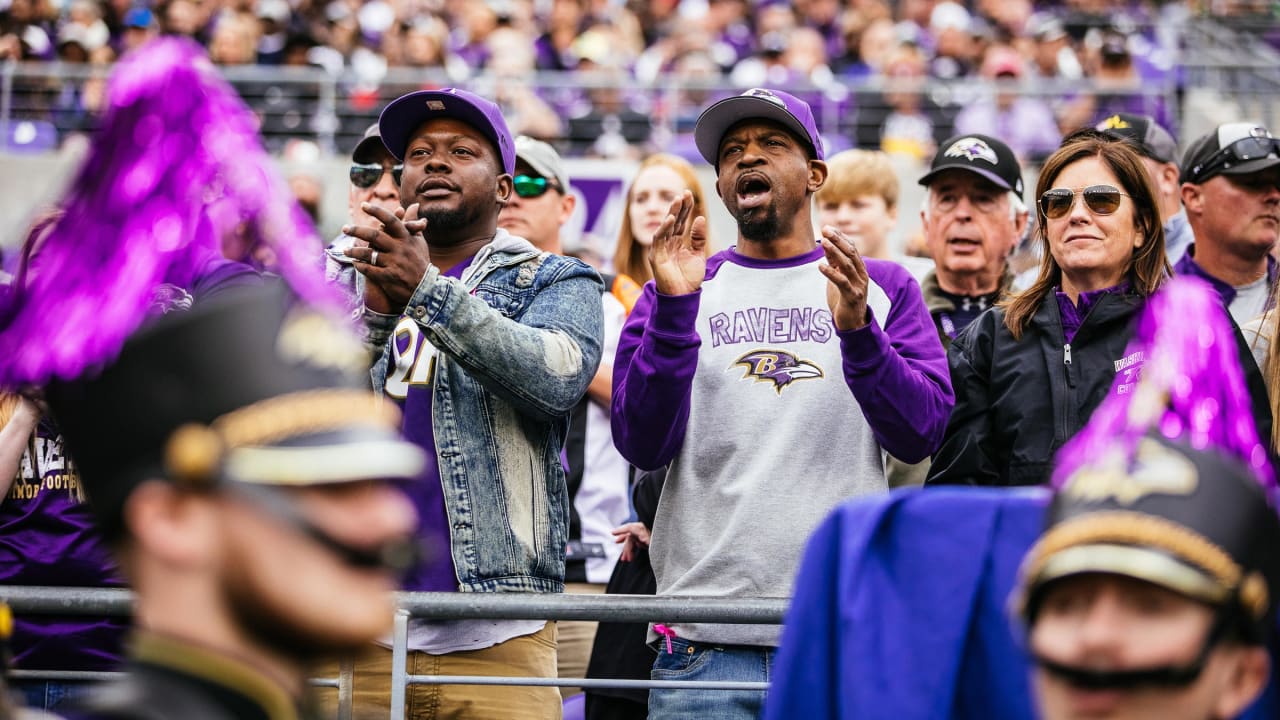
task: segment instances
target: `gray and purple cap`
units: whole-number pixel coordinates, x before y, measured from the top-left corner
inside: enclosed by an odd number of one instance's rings
[[[420,91],[404,95],[388,104],[381,113],[378,124],[383,144],[397,160],[403,161],[411,134],[427,121],[438,118],[453,118],[469,124],[481,131],[493,145],[501,160],[505,174],[515,174],[515,151],[513,138],[499,108],[496,104],[473,93],[455,88],[446,88],[441,90]]]
[[[739,95],[721,100],[707,108],[700,116],[694,130],[695,143],[701,155],[714,166],[718,166],[719,145],[724,134],[737,123],[750,119],[765,119],[774,121],[782,125],[806,142],[813,157],[820,160],[825,160],[822,141],[810,106],[802,100],[785,92],[760,88],[752,88]]]

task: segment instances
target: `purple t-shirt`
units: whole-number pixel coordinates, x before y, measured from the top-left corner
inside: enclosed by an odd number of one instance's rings
[[[436,351],[417,329],[412,318],[402,317],[391,339],[393,345],[393,362],[386,383],[386,394],[400,405],[403,413],[402,430],[406,438],[423,449],[427,458],[426,466],[417,480],[404,483],[401,487],[411,499],[419,516],[419,539],[426,550],[426,557],[404,578],[403,589],[413,591],[457,592],[458,588],[456,569],[451,554],[451,536],[439,467],[432,419],[434,378],[436,369]],[[469,258],[440,275],[459,279],[473,259]]]
[[[85,503],[77,470],[66,458],[62,440],[52,422],[41,420],[32,445],[24,455],[11,488],[0,504],[0,585],[84,586],[97,587],[124,586],[107,546],[94,527],[93,519]],[[18,668],[101,671],[118,669],[122,659],[122,641],[128,625],[127,618],[98,618],[79,616],[33,615],[16,618],[12,643]]]

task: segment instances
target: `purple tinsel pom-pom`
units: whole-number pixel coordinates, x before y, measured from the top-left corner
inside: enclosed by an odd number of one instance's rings
[[[1139,381],[1122,395],[1119,391],[1123,379],[1119,374],[1112,392],[1095,412],[1086,427],[1059,452],[1052,486],[1060,488],[1076,469],[1121,452],[1130,461],[1140,438],[1155,430],[1168,439],[1180,439],[1198,449],[1214,448],[1239,459],[1251,468],[1262,485],[1272,492],[1277,486],[1265,446],[1257,434],[1234,334],[1218,294],[1201,280],[1177,276],[1148,301],[1125,357],[1140,353],[1144,363]]]
[[[63,213],[34,258],[24,288],[16,288],[0,328],[0,386],[43,384],[53,377],[68,379],[115,356],[128,336],[145,321],[154,291],[166,282],[187,289],[222,261],[222,239],[232,233],[246,233],[275,252],[283,278],[305,302],[337,311],[342,299],[324,281],[319,249],[324,245],[261,144],[254,115],[196,44],[184,39],[161,38],[126,55],[116,67],[108,83],[106,110],[83,165],[58,205]]]

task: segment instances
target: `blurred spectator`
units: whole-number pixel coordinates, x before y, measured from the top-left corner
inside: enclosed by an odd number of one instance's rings
[[[802,25],[818,32],[820,39],[824,57],[838,57],[844,53],[844,39],[840,21],[840,11],[843,3],[839,0],[798,0],[793,3],[795,11],[800,17]]]
[[[651,45],[670,32],[678,20],[677,13],[680,4],[678,0],[627,0],[626,5],[635,15],[639,22],[646,46]]]
[[[1032,14],[1032,7],[1029,0],[980,0],[977,4],[977,11],[991,22],[997,31],[997,35],[1006,38],[1020,37],[1025,33],[1028,21]]]
[[[301,33],[292,33],[286,39],[282,57],[282,64],[287,67],[305,67],[314,65],[311,59],[313,49],[317,47],[316,41],[309,35]]]
[[[494,45],[489,42],[489,35],[499,28],[498,16],[492,7],[486,2],[471,1],[462,3],[455,3],[456,12],[450,12],[452,33],[451,44],[454,52],[471,67],[480,67],[485,65],[488,61]],[[512,46],[503,45],[503,52],[514,50]]]
[[[425,16],[418,18],[402,27],[400,34],[400,53],[397,64],[405,67],[418,68],[442,68],[451,82],[462,81],[469,73],[469,67],[448,49],[448,27],[436,16]]]
[[[577,68],[578,60],[573,47],[574,42],[586,28],[587,18],[587,0],[551,0],[550,9],[546,21],[546,31],[535,40],[536,66],[539,70],[571,70]]]
[[[674,117],[670,117],[676,133],[681,136],[686,134],[690,137],[701,109],[719,99],[710,87],[716,85],[721,79],[717,65],[710,55],[704,52],[692,52],[684,55],[677,60],[673,70],[673,79],[677,88],[674,104]],[[697,159],[696,150],[690,142],[691,151],[687,159]]]
[[[671,34],[637,53],[633,69],[636,79],[645,83],[660,83],[666,78],[665,73],[672,71],[676,63],[687,54],[698,53],[705,54],[714,58],[712,36],[710,32],[700,24],[695,22],[689,22],[677,26]],[[717,60],[716,77],[731,68],[720,66]]]
[[[840,75],[850,81],[861,81],[880,73],[886,58],[894,51],[897,37],[894,23],[886,16],[871,18],[864,23],[860,18],[852,24],[847,34],[848,48],[845,55],[836,62],[835,66]]]
[[[498,28],[487,37],[491,50],[487,67],[491,74],[490,80],[494,83],[492,93],[487,93],[502,109],[504,117],[512,133],[526,135],[540,139],[553,140],[561,134],[561,121],[555,110],[532,90],[530,80],[535,70],[535,55],[532,44],[527,34],[513,28]]]
[[[103,19],[102,12],[98,4],[89,0],[77,0],[68,6],[65,21],[59,30],[59,44],[61,45],[64,38],[76,40],[86,52],[86,57],[78,62],[88,62],[87,54],[107,45],[110,41],[110,31]]]
[[[1076,80],[1083,76],[1083,71],[1062,21],[1048,12],[1033,16],[1028,25],[1032,42],[1031,47],[1031,74],[1036,77],[1067,80]]]
[[[1103,30],[1091,30],[1085,40],[1085,66],[1088,74],[1094,81],[1095,93],[1080,96],[1062,116],[1064,126],[1073,128],[1085,125],[1093,125],[1118,112],[1152,115],[1160,125],[1167,128],[1175,128],[1171,112],[1157,88],[1152,88],[1139,72],[1130,48],[1130,36],[1116,27]]]
[[[170,0],[162,6],[162,34],[184,36],[199,40],[208,19],[197,4],[191,0]]]
[[[97,6],[83,1],[74,4],[68,13],[68,19],[58,31],[57,57],[59,61],[74,65],[91,64],[98,67],[109,65],[114,59],[114,53],[108,43],[110,35]],[[75,75],[57,80],[57,93],[51,109],[52,119],[61,137],[65,139],[69,134],[91,130],[95,125],[95,119],[104,102],[104,80],[99,74],[86,77]]]
[[[934,39],[935,46],[933,58],[929,61],[929,75],[938,79],[951,80],[964,77],[972,74],[976,60],[976,44],[971,32],[973,20],[967,9],[959,3],[948,1],[936,4],[931,14],[929,29]]]
[[[52,38],[52,20],[58,14],[50,6],[47,0],[10,0],[7,7],[0,11],[0,59],[30,60],[49,59],[54,55],[54,46]]]
[[[251,18],[233,13],[223,13],[218,19],[211,36],[209,44],[209,57],[214,63],[222,65],[240,65],[251,64],[256,61],[259,30],[257,23]]]
[[[635,107],[625,91],[631,82],[627,72],[617,64],[619,59],[611,55],[609,47],[596,44],[585,44],[580,47],[581,57],[578,69],[585,72],[584,81],[590,84],[586,93],[589,104],[585,112],[581,112],[570,118],[568,124],[568,141],[572,150],[579,154],[595,157],[637,159],[647,151],[653,128],[650,114]]]
[[[1024,94],[1025,87],[1020,88],[1017,84],[1024,76],[1024,63],[1017,51],[1008,46],[995,46],[989,50],[983,62],[981,76],[994,85],[994,94],[982,98],[962,109],[955,119],[955,132],[959,134],[987,133],[1001,139],[1009,146],[1022,162],[1042,160],[1056,150],[1061,139],[1053,114],[1048,105],[1033,94]]]
[[[267,65],[283,65],[288,36],[287,32],[292,14],[288,0],[259,0],[256,9],[259,26],[259,32],[257,48],[257,63]]]
[[[737,86],[763,86],[786,87],[810,84],[821,87],[829,85],[834,77],[828,65],[822,36],[816,29],[803,27],[782,31],[773,31],[762,36],[760,49],[756,56],[740,61],[730,75],[730,83]]]
[[[121,54],[135,49],[158,35],[158,26],[153,13],[150,8],[138,6],[132,8],[125,13],[122,22],[122,34],[120,48]]]
[[[750,55],[754,46],[754,36],[748,20],[748,5],[746,0],[708,0],[708,6],[702,22],[702,28],[711,37],[710,56],[722,70],[727,71],[741,60]]]
[[[885,91],[881,103],[868,103],[864,114],[860,113],[858,121],[858,145],[864,147],[877,147],[891,154],[903,155],[919,161],[927,160],[935,151],[938,135],[948,132],[941,128],[941,108],[925,92],[926,67],[923,53],[916,47],[904,44],[898,47],[886,61],[883,73]]]

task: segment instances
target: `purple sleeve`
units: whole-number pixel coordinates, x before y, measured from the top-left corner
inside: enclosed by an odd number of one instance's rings
[[[615,446],[627,460],[642,470],[654,470],[667,464],[681,448],[689,414],[691,389],[701,342],[695,327],[701,292],[677,296],[658,295],[653,282],[648,282],[622,330],[614,365],[611,423]]]
[[[845,379],[880,445],[894,457],[909,463],[921,461],[939,448],[954,401],[944,350],[918,286],[907,270],[891,262],[866,260],[869,277],[890,296],[891,308],[882,331],[868,307],[869,324],[857,330],[839,332]]]

